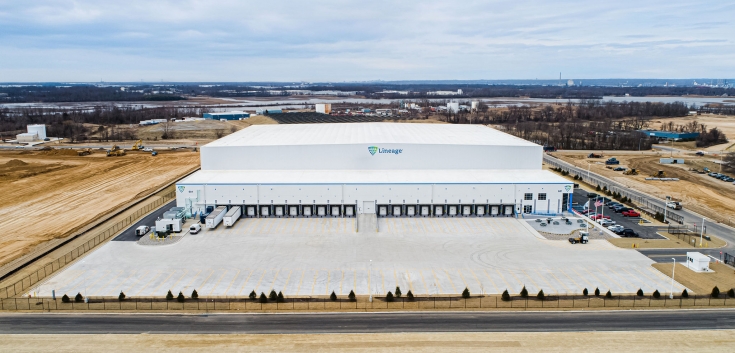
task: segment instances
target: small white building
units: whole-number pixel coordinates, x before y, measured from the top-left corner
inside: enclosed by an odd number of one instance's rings
[[[316,112],[319,113],[326,114],[330,114],[331,112],[331,103],[319,103],[315,105]]]
[[[459,103],[455,102],[449,102],[451,103],[447,103],[447,112],[451,113],[455,113],[459,112]]]
[[[696,272],[708,272],[710,271],[709,267],[710,257],[698,252],[687,252],[687,265],[686,263],[687,268]]]
[[[685,160],[680,158],[660,158],[660,164],[685,164]]]
[[[31,142],[43,140],[47,137],[46,134],[46,128],[44,124],[32,124],[27,126],[27,132],[15,135],[18,142]]]

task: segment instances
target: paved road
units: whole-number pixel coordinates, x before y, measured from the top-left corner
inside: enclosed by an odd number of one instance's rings
[[[572,312],[508,312],[378,313],[292,314],[265,314],[149,315],[47,314],[16,314],[0,315],[0,332],[8,334],[40,333],[47,334],[62,334],[67,333],[84,334],[119,333],[133,334],[146,333],[252,333],[266,334],[281,333],[291,334],[314,333],[370,333],[393,332],[550,332],[573,331],[624,331],[712,329],[735,329],[735,308],[712,310],[622,311]]]
[[[146,225],[150,227],[155,226],[155,221],[171,208],[176,206],[176,199],[164,205],[149,215],[145,217],[124,231],[119,235],[111,241],[136,241],[141,237],[135,236],[135,229],[142,225]]]
[[[735,229],[720,223],[715,223],[711,221],[706,221],[705,225],[708,234],[715,235],[727,241],[728,245],[726,247],[718,249],[702,249],[697,251],[719,258],[721,250],[735,256]],[[588,173],[600,179],[605,180],[610,184],[625,190],[636,197],[646,199],[651,203],[660,207],[665,207],[665,200],[658,198],[616,182],[595,173]],[[587,169],[579,168],[569,163],[563,161],[547,154],[543,154],[544,161],[552,162],[563,166],[572,173],[584,176],[588,174]],[[684,223],[701,225],[703,216],[684,208],[685,209],[674,211],[684,218]]]

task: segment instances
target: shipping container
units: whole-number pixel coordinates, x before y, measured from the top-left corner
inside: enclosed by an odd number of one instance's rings
[[[218,206],[206,217],[205,222],[205,226],[210,229],[213,229],[217,227],[224,217],[227,209],[226,206]]]
[[[240,206],[234,206],[226,213],[223,219],[224,224],[227,228],[233,226],[236,221],[240,218],[242,214]]]

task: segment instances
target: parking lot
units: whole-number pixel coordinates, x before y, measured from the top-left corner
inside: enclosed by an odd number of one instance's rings
[[[354,233],[354,218],[303,218],[299,219],[241,219],[231,229],[223,226],[194,235],[189,234],[176,244],[151,247],[125,241],[109,242],[30,291],[48,297],[54,289],[57,295],[82,293],[91,296],[117,296],[121,290],[130,297],[163,296],[169,289],[176,295],[180,290],[188,296],[195,288],[201,296],[246,296],[253,290],[257,292],[282,291],[287,296],[323,296],[332,293],[345,296],[353,289],[357,295],[375,294],[382,295],[400,286],[404,293],[411,289],[416,295],[460,294],[466,286],[473,293],[501,293],[506,289],[517,294],[525,284],[531,294],[543,288],[546,293],[580,293],[583,288],[632,294],[640,288],[647,292],[669,288],[670,279],[651,267],[652,261],[634,250],[617,248],[603,240],[593,240],[583,245],[545,239],[523,220],[511,218],[381,218],[377,233]]]
[[[617,213],[606,206],[601,206],[605,208],[603,212],[601,208],[597,208],[599,213],[604,213],[604,216],[609,216],[611,220],[624,227],[634,230],[643,239],[663,239],[665,238],[657,234],[660,227],[640,225],[638,222],[639,218],[631,218],[623,216],[621,213]],[[582,189],[574,189],[573,201],[582,207],[588,200],[587,196],[588,192]]]

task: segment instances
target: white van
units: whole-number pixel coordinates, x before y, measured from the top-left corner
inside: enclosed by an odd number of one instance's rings
[[[135,230],[136,236],[142,236],[146,234],[150,231],[150,228],[147,226],[140,226]]]
[[[190,234],[197,234],[201,229],[201,227],[199,223],[195,223],[190,226],[189,231]]]

